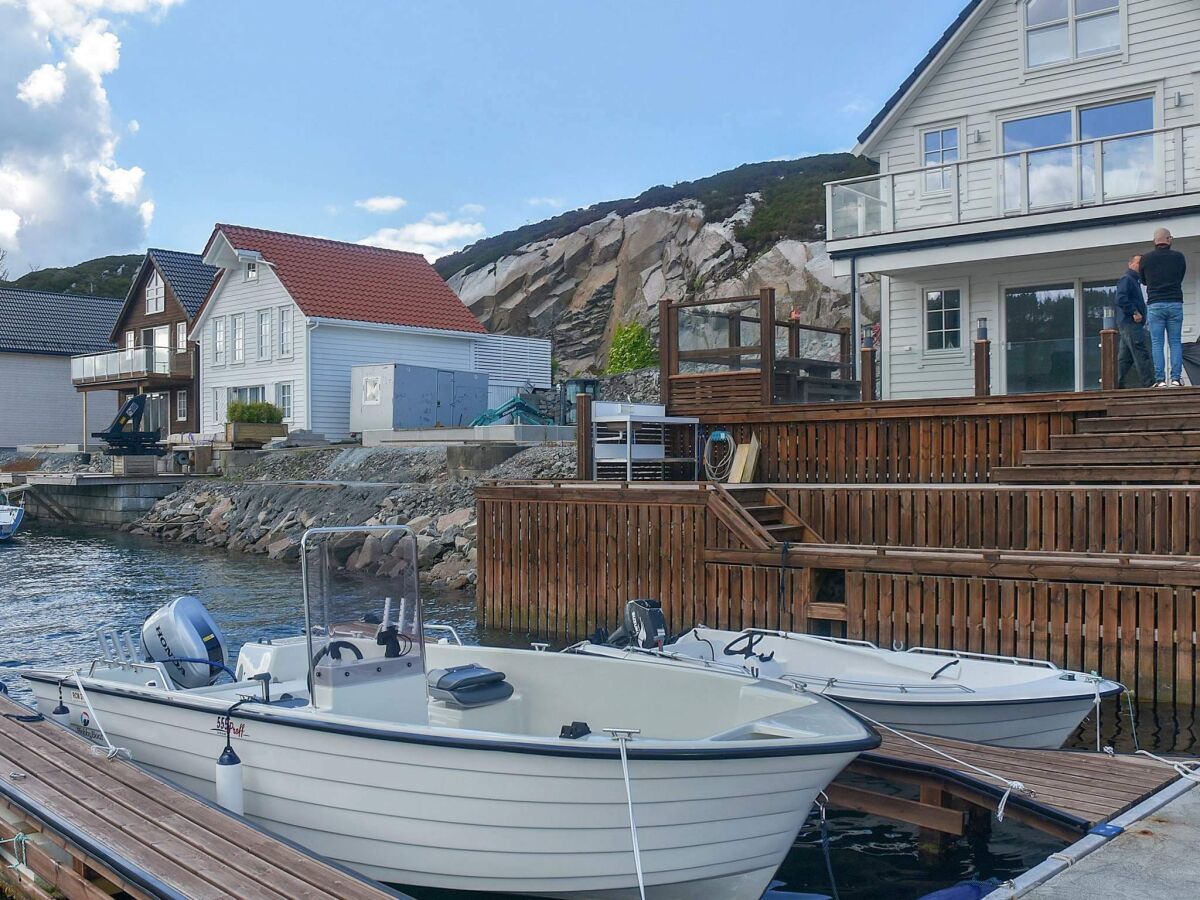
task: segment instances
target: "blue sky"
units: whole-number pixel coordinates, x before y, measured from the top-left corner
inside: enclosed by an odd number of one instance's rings
[[[114,229],[110,252],[138,249],[130,242],[198,250],[216,220],[438,252],[554,213],[754,161],[851,148],[860,129],[954,17],[965,0],[790,0],[593,0],[386,2],[382,0],[145,0],[141,14],[108,13],[101,26],[119,39],[119,64],[102,74],[115,146],[109,168],[138,180],[136,200],[149,229]],[[69,256],[104,244],[104,231],[87,235],[88,248],[64,240],[46,252]],[[134,193],[112,189],[112,203],[133,207]],[[77,39],[65,30],[57,43],[62,54]],[[45,115],[49,102],[28,112]]]

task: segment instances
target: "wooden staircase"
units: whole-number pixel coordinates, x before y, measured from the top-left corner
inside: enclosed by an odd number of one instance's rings
[[[1050,436],[1050,449],[1023,451],[1020,466],[993,468],[992,482],[1013,484],[1200,484],[1200,388],[1175,388],[1129,400],[1116,399],[1107,415],[1079,421],[1076,434]]]
[[[769,546],[780,546],[783,542],[796,543],[823,543],[820,535],[789,507],[782,497],[772,489],[756,486],[729,486],[726,491],[767,536]]]

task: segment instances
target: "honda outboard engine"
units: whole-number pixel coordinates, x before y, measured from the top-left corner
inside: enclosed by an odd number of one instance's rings
[[[226,668],[227,663],[224,638],[216,622],[202,604],[195,597],[183,596],[161,607],[148,618],[142,628],[142,640],[144,648],[150,660],[162,663],[176,685],[182,688],[208,687]]]
[[[660,600],[637,599],[628,602],[626,606],[622,626],[609,637],[608,644],[615,646],[634,646],[649,649],[661,647],[667,640],[666,624]]]

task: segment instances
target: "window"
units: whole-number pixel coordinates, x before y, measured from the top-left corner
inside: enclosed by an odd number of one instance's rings
[[[216,424],[222,424],[226,422],[227,418],[227,393],[225,389],[221,388],[212,388],[213,415],[213,419]]]
[[[958,127],[932,129],[922,133],[923,150],[923,164],[927,167],[940,167],[958,160]],[[925,174],[924,186],[927,193],[950,191],[955,174],[950,168],[936,168]]]
[[[215,317],[213,321],[213,361],[214,365],[224,365],[226,362],[226,342],[227,338],[225,317]]]
[[[271,335],[272,315],[269,310],[263,310],[258,312],[258,344],[257,351],[259,360],[267,360],[271,358]]]
[[[362,405],[364,406],[381,404],[381,376],[363,376]]]
[[[177,421],[186,421],[188,417],[188,392],[185,390],[180,390],[176,392],[176,417]]]
[[[126,330],[124,337],[125,349],[133,349],[136,345],[136,338],[134,330]]]
[[[261,385],[256,386],[234,387],[228,389],[228,402],[257,403],[265,401],[265,388]]]
[[[256,281],[258,278],[257,262],[248,262],[245,264],[244,277],[244,281]]]
[[[237,363],[244,362],[245,356],[245,318],[244,314],[231,315],[232,329],[232,362]]]
[[[281,410],[284,421],[290,422],[292,417],[292,382],[282,382],[275,385],[275,405]]]
[[[165,308],[165,285],[156,269],[148,281],[145,289],[146,307],[146,314],[154,314],[163,312]]]
[[[288,306],[278,308],[278,356],[283,357],[290,357],[292,353],[293,328],[292,323],[292,308]]]
[[[1053,391],[1073,391],[1076,386],[1076,292],[1074,284],[1049,285],[1013,288],[1005,290],[1005,349],[1006,393],[1013,394]]]
[[[1025,0],[1025,22],[1026,64],[1029,69],[1120,50],[1122,46],[1120,0]]]
[[[183,353],[187,352],[187,322],[179,322],[176,326],[176,349],[178,353]]]
[[[925,292],[926,338],[926,349],[931,351],[956,350],[961,349],[961,292],[955,288],[950,290],[930,290]]]

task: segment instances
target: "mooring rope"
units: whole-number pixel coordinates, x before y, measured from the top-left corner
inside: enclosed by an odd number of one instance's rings
[[[1173,761],[1156,755],[1146,750],[1135,750],[1136,755],[1142,755],[1171,768],[1181,777],[1196,783],[1200,783],[1200,773],[1199,769],[1200,761]]]
[[[1018,780],[1009,779],[983,768],[957,758],[951,754],[941,750],[851,708],[834,697],[823,695],[827,699],[841,707],[851,714],[865,720],[875,726],[892,733],[922,748],[946,759],[958,765],[1004,784],[1006,789],[999,802],[996,812],[997,822],[1003,822],[1007,803],[1013,791],[1033,797],[1037,793]]]
[[[23,832],[18,832],[12,838],[0,840],[0,845],[13,844],[13,850],[12,855],[15,860],[14,864],[8,866],[9,869],[15,869],[23,867],[27,867],[26,844],[28,841],[28,835]]]
[[[108,736],[82,684],[78,670],[74,670],[73,674],[75,682],[88,709],[92,720],[103,738],[105,746],[104,755],[110,760],[116,758],[132,759],[132,754],[128,749],[113,745]],[[99,747],[92,746],[91,751],[100,751]]]
[[[1136,729],[1136,720],[1135,716],[1132,692],[1126,690],[1125,693],[1130,720],[1130,727],[1135,753],[1140,751],[1139,741]]]
[[[1101,680],[1097,673],[1093,672],[1087,678],[1092,682],[1094,689],[1094,711],[1096,743],[1096,751],[1101,753],[1103,749],[1101,735],[1101,705],[1100,684]]]
[[[640,730],[606,728],[605,731],[618,741],[628,808],[628,812],[637,881],[641,900],[646,900],[645,886],[632,798],[630,778],[627,759],[627,741],[633,736],[640,733]]]
[[[815,802],[819,809],[820,819],[820,840],[833,900],[841,900],[838,890],[831,857],[830,841],[828,828],[826,804],[829,798],[824,791],[820,791]]]

